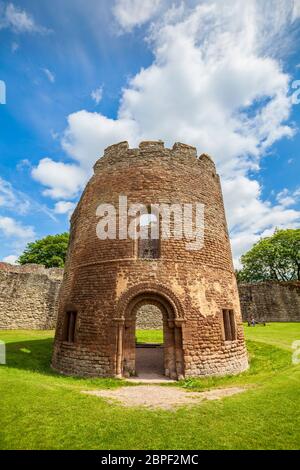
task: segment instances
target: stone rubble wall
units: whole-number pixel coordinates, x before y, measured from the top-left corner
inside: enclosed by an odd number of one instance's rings
[[[56,325],[57,313],[57,305],[58,295],[63,275],[63,269],[59,268],[53,268],[47,269],[43,266],[39,265],[31,264],[21,266],[4,263],[0,263],[0,330],[13,329],[34,329],[38,330],[49,329],[54,329]]]
[[[0,329],[34,329],[39,330],[55,328],[57,315],[57,302],[59,290],[63,276],[63,269],[59,268],[47,269],[40,265],[31,264],[20,266],[12,265],[5,263],[0,263]],[[247,321],[252,315],[257,321],[278,322],[300,322],[300,282],[279,282],[274,281],[254,284],[246,283],[238,285],[243,321]],[[154,329],[162,329],[162,315],[159,309],[152,304],[141,306],[138,313],[136,327],[143,330]]]
[[[300,322],[300,281],[290,282],[286,282],[268,281],[270,282],[252,283],[243,283],[238,285],[239,291],[242,315],[245,322],[253,316],[257,321],[276,322]]]
[[[138,310],[137,315],[136,324],[136,328],[142,330],[163,330],[163,321],[162,314],[158,307],[151,305],[144,305]]]

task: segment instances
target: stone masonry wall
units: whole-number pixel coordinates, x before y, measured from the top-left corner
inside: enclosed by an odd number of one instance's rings
[[[58,294],[63,275],[63,269],[57,268],[46,269],[44,266],[31,264],[20,266],[0,262],[0,330],[11,329],[54,329],[56,324],[57,312],[57,304]]]
[[[159,308],[153,305],[144,305],[139,309],[137,313],[136,326],[137,329],[146,330],[163,330],[163,321],[162,314]]]
[[[241,307],[243,319],[245,322],[253,316],[258,321],[264,320],[267,322],[300,322],[300,281],[290,282],[278,282],[263,282],[255,284],[245,283],[238,285],[239,290]]]

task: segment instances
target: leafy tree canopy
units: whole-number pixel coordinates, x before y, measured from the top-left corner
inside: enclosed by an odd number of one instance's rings
[[[42,239],[28,244],[23,254],[19,257],[18,262],[23,265],[24,264],[31,263],[42,264],[48,268],[53,267],[64,267],[67,251],[69,239],[69,233],[66,232],[64,233],[52,236],[48,236]]]
[[[300,280],[300,229],[288,229],[286,230],[276,230],[273,235],[262,239],[258,242],[245,254],[241,257],[242,269],[237,274],[238,281],[243,282],[258,282],[268,280],[287,281],[296,280]]]

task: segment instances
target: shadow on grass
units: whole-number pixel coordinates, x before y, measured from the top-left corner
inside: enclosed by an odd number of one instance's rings
[[[52,338],[47,338],[45,339],[40,339],[16,342],[6,344],[6,366],[10,368],[15,368],[37,372],[52,375],[59,375],[52,370],[50,366],[52,354],[53,340]]]
[[[45,338],[47,339],[42,339],[23,341],[6,344],[6,363],[5,367],[9,369],[15,369],[37,373],[54,378],[61,379],[67,382],[71,382],[91,387],[110,388],[116,388],[125,385],[129,385],[124,381],[113,378],[86,378],[74,376],[67,376],[54,371],[51,367],[51,363],[53,347],[53,338]]]
[[[174,384],[174,386],[179,386],[193,390],[205,390],[223,385],[248,384],[267,380],[272,375],[286,368],[291,367],[291,355],[288,351],[263,343],[248,341],[247,344],[250,361],[250,370],[236,376],[215,377],[207,378],[191,378]],[[53,343],[53,338],[47,338],[45,339],[40,339],[7,343],[7,363],[4,367],[39,373],[48,376],[64,379],[65,381],[72,382],[90,387],[109,388],[134,385],[132,383],[112,378],[95,378],[67,377],[52,370],[50,366],[51,362]]]

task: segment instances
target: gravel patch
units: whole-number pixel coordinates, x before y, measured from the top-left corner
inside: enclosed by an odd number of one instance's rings
[[[120,403],[124,406],[131,407],[137,407],[141,406],[154,409],[158,408],[170,410],[182,406],[189,406],[196,405],[206,400],[217,400],[244,392],[246,388],[235,387],[220,389],[216,389],[203,392],[190,392],[180,388],[155,385],[142,385],[138,386],[123,387],[115,390],[104,390],[82,391],[82,393],[103,398],[112,403]]]

